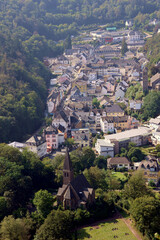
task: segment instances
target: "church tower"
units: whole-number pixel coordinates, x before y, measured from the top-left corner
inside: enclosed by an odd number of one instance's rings
[[[74,177],[73,172],[72,166],[68,150],[68,148],[66,148],[66,152],[64,164],[63,169],[63,184],[66,185],[72,181]]]

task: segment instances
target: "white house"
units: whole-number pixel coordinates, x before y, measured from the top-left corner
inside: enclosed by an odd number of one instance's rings
[[[111,158],[108,158],[107,161],[107,168],[115,168],[122,169],[120,168],[130,169],[130,163],[126,157],[115,157]]]
[[[111,141],[107,141],[104,139],[97,139],[97,141],[95,145],[95,148],[99,155],[101,155],[105,157],[109,155],[109,156],[114,157],[114,143],[109,142]]]
[[[112,121],[105,117],[102,117],[101,116],[100,121],[101,130],[105,133],[111,132],[112,134],[114,131],[114,125],[113,121]]]
[[[68,126],[69,123],[70,125],[70,116],[67,116],[65,112],[63,111],[59,111],[59,112],[57,111],[55,115],[53,117],[52,125],[55,125],[57,128],[60,124],[61,125],[66,129]]]
[[[26,141],[26,147],[31,151],[37,154],[40,158],[45,156],[47,153],[47,144],[45,138],[43,136],[35,135],[33,136],[29,139]]]
[[[142,101],[137,101],[131,100],[129,103],[130,109],[139,110],[142,108]]]
[[[64,144],[65,140],[64,137],[64,133],[60,132],[62,133],[58,133],[58,145]]]

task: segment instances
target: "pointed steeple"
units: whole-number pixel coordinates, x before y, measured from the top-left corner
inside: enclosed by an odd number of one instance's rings
[[[71,162],[69,152],[67,147],[66,149],[66,153],[64,162],[63,171],[63,184],[66,185],[72,181],[73,179],[73,173],[72,164]]]
[[[70,159],[69,150],[68,152],[68,147],[66,147],[65,161],[64,162],[63,170],[72,170],[72,164]]]

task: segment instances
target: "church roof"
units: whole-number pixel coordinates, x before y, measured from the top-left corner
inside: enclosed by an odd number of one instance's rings
[[[91,187],[87,180],[83,174],[78,175],[76,178],[73,179],[71,183],[70,183],[78,195],[80,196],[82,191],[89,189],[87,188],[91,188]]]

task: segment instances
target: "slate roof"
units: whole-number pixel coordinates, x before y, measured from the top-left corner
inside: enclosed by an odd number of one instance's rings
[[[48,134],[51,133],[49,134],[53,133],[57,134],[58,132],[57,128],[53,125],[52,127],[51,125],[47,127],[46,130],[46,134]]]
[[[54,118],[62,118],[65,122],[69,122],[68,118],[66,114],[62,109],[61,111],[57,111],[54,116]]]
[[[102,117],[102,120],[103,122],[106,121],[109,123],[113,123],[113,119],[108,117]]]
[[[114,158],[109,158],[108,157],[107,162],[109,165],[124,164],[130,164],[129,160],[125,157],[112,157]]]
[[[124,112],[120,107],[119,105],[115,104],[110,107],[107,107],[106,109],[107,113],[119,113],[119,112],[123,113]]]
[[[63,82],[64,85],[69,86],[70,82],[71,81],[65,80],[65,82]]]
[[[64,132],[65,132],[65,127],[64,127],[60,124],[59,123],[58,129],[59,131]]]
[[[87,180],[83,174],[78,175],[76,178],[73,179],[71,183],[70,183],[78,195],[80,196],[82,191],[89,189],[87,188],[91,188],[91,187]]]

